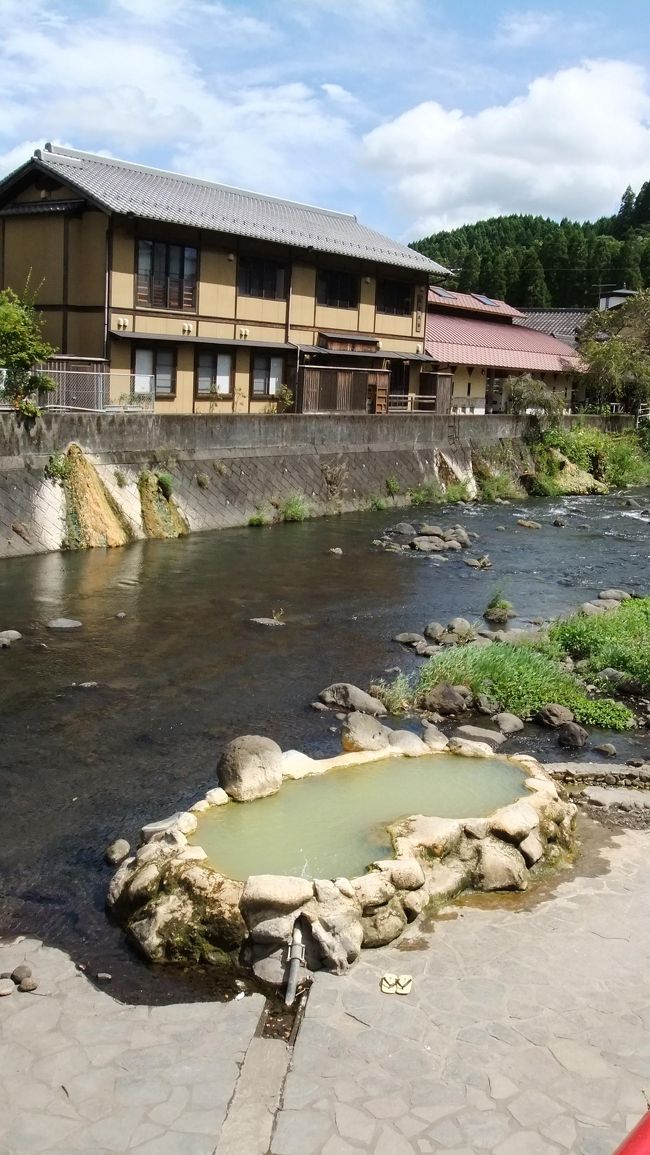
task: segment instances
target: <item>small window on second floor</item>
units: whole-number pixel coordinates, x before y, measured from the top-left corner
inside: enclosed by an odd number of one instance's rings
[[[286,270],[285,266],[275,261],[248,257],[243,256],[239,260],[238,291],[240,295],[265,299],[278,300],[286,300]]]
[[[397,280],[382,279],[377,281],[376,298],[376,304],[377,312],[400,316],[410,316],[413,310],[413,290],[410,284]]]
[[[359,277],[353,274],[334,270],[319,270],[317,278],[317,301],[319,305],[338,308],[357,308],[359,301]]]
[[[136,305],[145,307],[183,311],[196,309],[196,290],[198,253],[195,247],[144,240],[139,240],[137,255],[137,278]]]

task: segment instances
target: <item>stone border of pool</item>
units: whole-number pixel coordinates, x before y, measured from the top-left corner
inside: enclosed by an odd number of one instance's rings
[[[368,763],[391,756],[415,757],[450,751],[443,735],[426,733],[422,739],[407,731],[391,731],[395,738],[389,749],[357,750],[319,761],[293,749],[283,753],[270,739],[247,735],[227,745],[219,764],[219,778],[228,788],[215,787],[189,809],[143,827],[140,847],[131,855],[125,841],[108,890],[107,906],[141,952],[153,962],[195,962],[231,967],[236,962],[251,968],[260,980],[281,985],[286,979],[287,952],[296,920],[300,920],[307,968],[343,974],[356,961],[362,948],[380,947],[394,941],[425,909],[432,910],[468,889],[488,891],[526,890],[532,873],[543,864],[555,865],[574,845],[577,807],[561,797],[556,784],[536,758],[525,755],[500,756],[522,769],[529,794],[483,818],[457,819],[415,815],[388,826],[395,857],[370,863],[366,874],[356,878],[317,879],[269,874],[250,876],[244,884],[226,877],[208,863],[204,849],[187,841],[197,828],[197,815],[214,806],[276,793],[283,781],[321,774],[333,768]],[[481,742],[456,741],[452,752],[460,756],[495,758],[494,752]]]

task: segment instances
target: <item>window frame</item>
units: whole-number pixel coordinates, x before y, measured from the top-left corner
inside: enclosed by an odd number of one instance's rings
[[[271,363],[272,360],[278,360],[282,362],[282,368],[280,386],[286,384],[287,360],[286,356],[279,353],[275,353],[271,351],[267,353],[262,352],[258,353],[251,350],[250,364],[249,375],[250,373],[249,392],[250,400],[261,401],[278,400],[278,393],[271,393],[267,391],[263,393],[255,392],[254,389],[255,367],[255,361],[263,359],[267,362],[266,377],[267,384],[270,383]]]
[[[250,256],[245,254],[240,254],[238,262],[237,277],[237,295],[248,299],[267,300],[282,302],[286,302],[288,297],[289,268],[286,263],[271,258]],[[242,287],[242,277],[247,271],[250,277],[252,265],[261,266],[262,291],[258,293]],[[275,288],[273,293],[266,292],[264,284],[266,273],[271,270],[275,270]],[[278,281],[281,277],[281,292],[278,292]]]
[[[360,300],[360,276],[356,273],[341,269],[318,268],[316,278],[316,304],[321,307],[353,310],[358,311]],[[354,299],[354,303],[350,303],[350,298],[345,298],[341,292],[339,283],[338,291],[330,295],[331,284],[327,288],[327,296],[324,300],[324,287],[328,278],[347,278],[354,286],[356,291]]]
[[[236,349],[225,347],[223,348],[215,348],[214,350],[197,348],[195,352],[194,375],[194,396],[196,401],[233,401],[235,389]],[[215,364],[220,356],[228,356],[230,360],[229,393],[223,393],[208,391],[208,393],[199,391],[199,365],[201,357],[211,356],[213,363],[211,376],[213,380],[215,376]]]
[[[198,245],[172,241],[160,240],[148,237],[136,237],[135,258],[134,309],[148,309],[165,312],[196,313],[198,308],[199,267],[200,253]],[[179,286],[179,298],[177,304],[170,304],[170,268],[171,252],[176,249],[180,250],[180,266],[183,274],[178,276]],[[157,276],[155,272],[156,258],[156,250],[158,246],[164,249],[164,273],[162,277],[164,284],[164,304],[156,303],[155,285]],[[191,304],[184,305],[184,283],[192,280],[184,275],[188,252],[194,253],[194,273]],[[149,246],[149,273],[140,273],[141,253],[143,246]],[[140,277],[148,277],[148,302],[140,301]]]
[[[154,401],[176,400],[177,391],[177,373],[178,351],[176,345],[153,341],[149,343],[138,343],[133,346],[131,361],[131,373],[134,378],[136,374],[136,358],[138,350],[145,350],[152,353],[152,375],[154,379]],[[161,352],[171,353],[172,359],[171,381],[172,387],[169,392],[159,392],[157,388],[157,365],[158,357]]]
[[[392,278],[378,278],[376,283],[375,300],[376,312],[386,316],[412,317],[414,310],[414,303],[415,299],[414,286],[408,282]],[[397,291],[403,289],[405,302],[408,294],[408,308],[400,310],[395,303],[392,307],[381,302],[381,288],[389,285],[397,298]]]

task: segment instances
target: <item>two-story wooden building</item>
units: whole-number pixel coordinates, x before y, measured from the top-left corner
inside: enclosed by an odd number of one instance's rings
[[[0,184],[0,285],[22,292],[28,280],[45,319],[46,338],[60,351],[55,367],[70,399],[75,381],[90,377],[102,404],[154,404],[158,412],[263,412],[275,410],[279,397],[298,411],[388,411],[390,396],[435,408],[436,380],[425,347],[428,280],[446,270],[421,254],[360,224],[356,217],[48,144]]]

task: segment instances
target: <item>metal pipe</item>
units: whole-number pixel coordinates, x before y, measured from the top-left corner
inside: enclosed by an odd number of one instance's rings
[[[285,1005],[289,1007],[293,1005],[296,995],[296,991],[300,967],[304,964],[305,950],[302,940],[302,934],[298,919],[294,924],[292,935],[292,940],[289,949],[289,969],[285,999]]]

